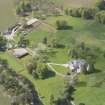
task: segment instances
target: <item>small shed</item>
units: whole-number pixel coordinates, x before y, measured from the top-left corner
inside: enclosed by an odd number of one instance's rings
[[[13,55],[14,55],[18,58],[23,58],[21,57],[25,56],[29,54],[27,50],[23,48],[19,48],[17,49],[13,49]]]

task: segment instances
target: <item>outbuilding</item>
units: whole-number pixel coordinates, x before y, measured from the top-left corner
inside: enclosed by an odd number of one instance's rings
[[[30,26],[38,22],[39,20],[36,18],[31,18],[33,19],[29,19],[26,24],[28,25],[26,26]]]
[[[13,56],[14,54],[17,58],[21,58],[29,54],[27,50],[23,48],[16,48],[18,49],[13,49]]]

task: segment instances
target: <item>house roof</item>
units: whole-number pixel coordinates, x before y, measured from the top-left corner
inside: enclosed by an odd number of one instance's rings
[[[69,63],[68,62],[68,66],[69,68],[77,70],[78,69],[82,66],[83,66],[88,63],[83,59],[77,59],[79,60],[74,60]]]
[[[23,48],[19,48],[17,49],[13,49],[13,55],[14,55],[18,58],[20,58],[28,54],[29,54],[27,50]]]
[[[35,23],[36,22],[38,22],[38,19],[34,18],[33,18],[29,20],[28,20],[26,24],[29,25],[31,25]]]

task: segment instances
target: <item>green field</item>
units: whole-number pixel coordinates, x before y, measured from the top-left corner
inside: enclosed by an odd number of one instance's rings
[[[61,42],[66,44],[69,45],[75,41],[78,43],[83,41],[84,42],[89,45],[100,47],[104,49],[105,49],[103,45],[105,42],[105,32],[104,28],[105,30],[105,25],[101,25],[101,24],[94,22],[96,21],[90,20],[84,20],[80,18],[76,18],[64,16],[60,16],[56,17],[51,17],[46,20],[46,22],[48,22],[54,26],[55,27],[56,20],[67,20],[67,21],[73,28],[72,30],[68,30],[58,31],[56,34],[59,39],[60,42],[61,40]]]
[[[9,26],[15,24],[15,23],[17,20],[17,18],[15,14],[15,10],[14,1],[16,0],[0,0],[0,31],[6,30]]]

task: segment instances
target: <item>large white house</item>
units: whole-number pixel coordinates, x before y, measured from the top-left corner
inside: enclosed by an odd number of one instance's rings
[[[70,62],[67,64],[65,64],[65,67],[67,67],[71,69],[71,70],[76,72],[79,73],[83,71],[81,70],[84,70],[88,72],[90,69],[90,65],[83,59],[77,59],[79,60],[74,60]]]

